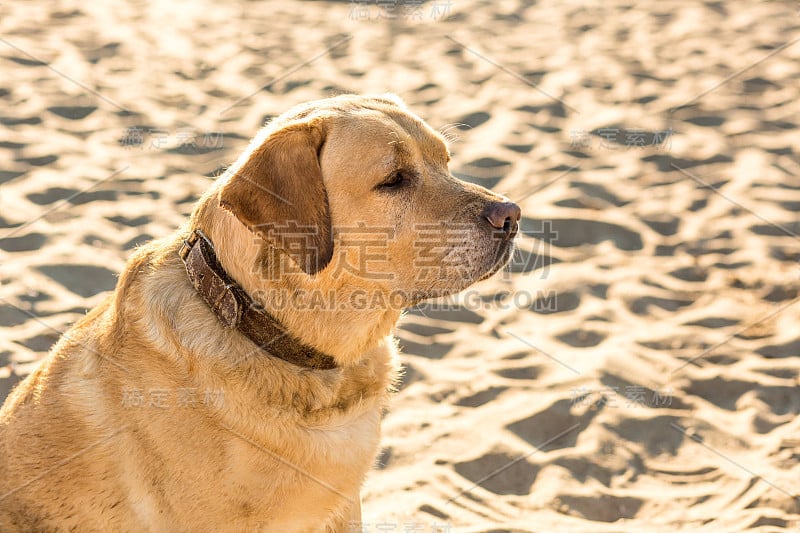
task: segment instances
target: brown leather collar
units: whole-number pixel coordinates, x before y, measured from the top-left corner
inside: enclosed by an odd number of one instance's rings
[[[216,258],[213,244],[199,229],[195,229],[179,250],[179,254],[184,263],[190,280],[195,288],[225,328],[235,328],[268,354],[299,366],[314,369],[335,369],[337,365],[333,358],[302,342],[287,331],[278,320],[266,312],[229,276]]]

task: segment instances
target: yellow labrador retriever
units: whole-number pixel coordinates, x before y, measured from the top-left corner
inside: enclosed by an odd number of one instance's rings
[[[41,366],[12,392],[0,411],[0,531],[153,532],[289,532],[344,531],[361,517],[359,490],[379,448],[380,419],[397,374],[396,350],[392,332],[403,308],[430,297],[451,294],[493,274],[509,260],[521,210],[505,198],[448,174],[448,149],[440,136],[392,95],[374,97],[346,95],[300,105],[270,123],[198,203],[189,221],[173,235],[140,248],[129,261],[113,294],[61,337]]]

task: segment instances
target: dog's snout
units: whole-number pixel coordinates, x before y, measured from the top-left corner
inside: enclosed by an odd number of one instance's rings
[[[521,215],[521,209],[517,204],[510,202],[492,202],[484,208],[482,215],[490,224],[494,229],[502,231],[504,238],[509,238],[516,231]]]

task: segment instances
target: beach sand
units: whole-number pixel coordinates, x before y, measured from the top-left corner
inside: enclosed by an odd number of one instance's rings
[[[432,302],[410,310],[398,329],[407,374],[384,423],[384,450],[363,491],[364,531],[526,531],[549,532],[796,531],[800,524],[800,357],[800,135],[800,16],[796,2],[653,2],[457,1],[406,2],[393,13],[364,2],[36,2],[0,3],[0,296],[0,396],[31,370],[65,329],[105,296],[135,245],[171,233],[185,218],[195,201],[265,121],[298,103],[344,92],[395,92],[433,126],[449,131],[455,174],[507,195],[523,207],[522,238],[511,268],[452,302]]]

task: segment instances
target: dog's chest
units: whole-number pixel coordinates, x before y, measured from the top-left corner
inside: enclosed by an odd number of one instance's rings
[[[267,446],[252,440],[235,439],[229,442],[230,462],[224,474],[225,484],[230,487],[229,509],[235,509],[240,525],[259,531],[299,531],[317,526],[328,518],[331,510],[344,508],[358,497],[360,486],[366,473],[372,466],[379,447],[380,410],[376,407],[344,420],[340,420],[315,428],[293,428],[287,431],[276,428],[270,433]]]

